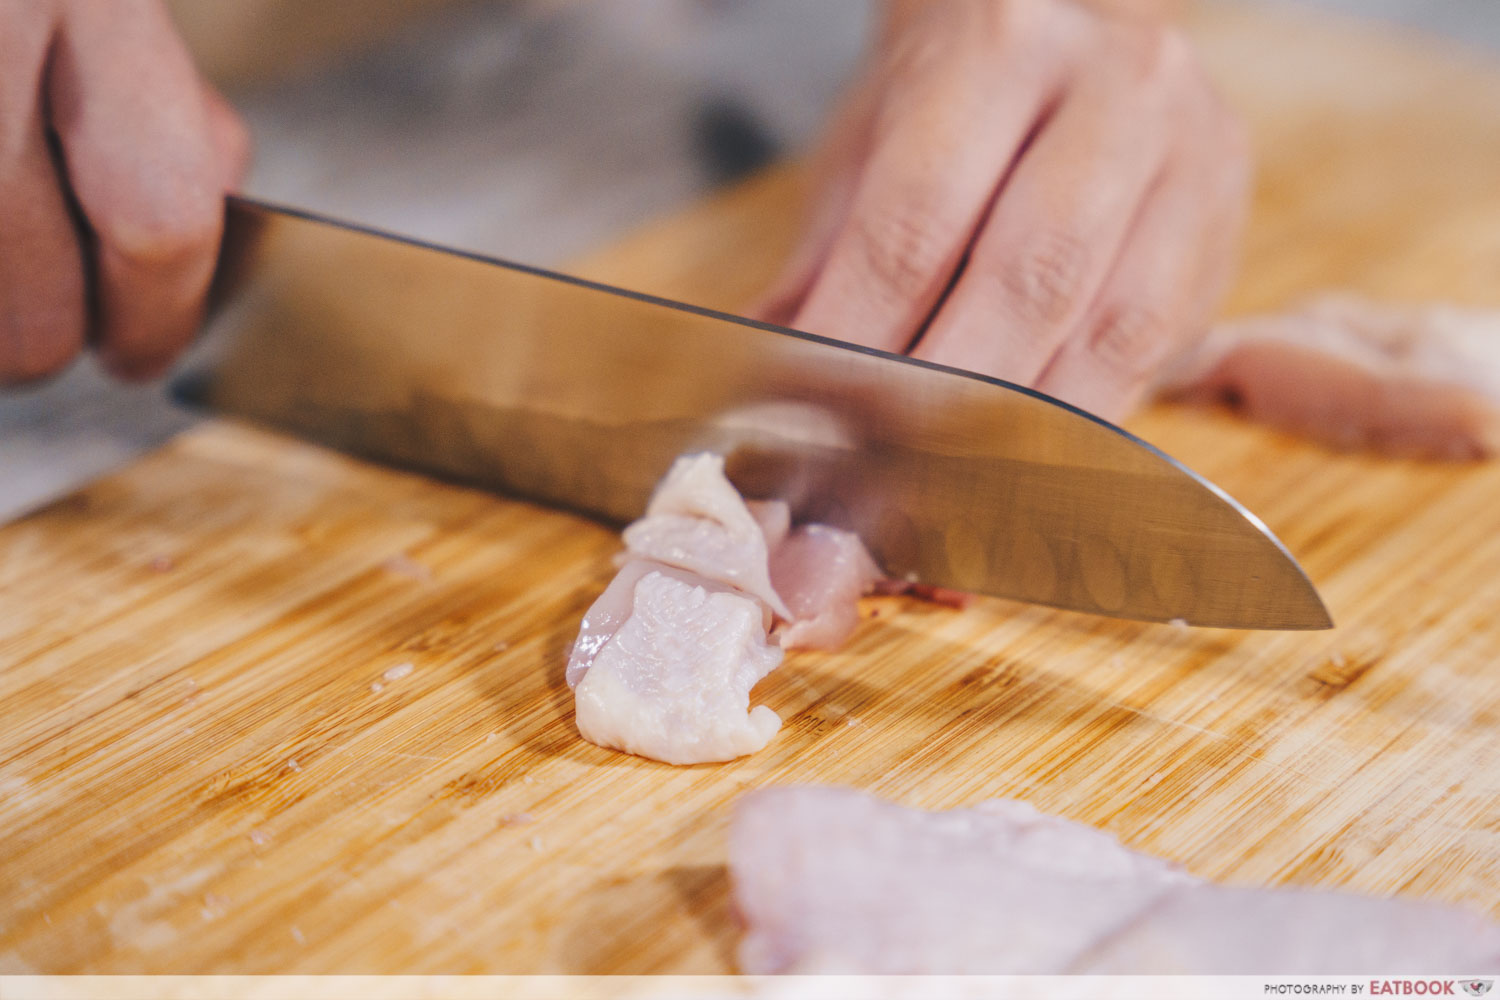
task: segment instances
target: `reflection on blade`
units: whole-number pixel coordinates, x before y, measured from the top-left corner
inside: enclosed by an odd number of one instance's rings
[[[1275,537],[1221,491],[1123,431],[1039,394],[989,379],[521,267],[465,255],[237,200],[232,202],[213,327],[218,361],[186,383],[201,403],[268,422],[345,450],[621,521],[636,517],[673,457],[690,450],[714,450],[727,455],[731,477],[746,495],[788,499],[797,515],[857,530],[889,573],[937,585],[1116,616],[1246,628],[1318,628],[1330,624],[1315,590]]]

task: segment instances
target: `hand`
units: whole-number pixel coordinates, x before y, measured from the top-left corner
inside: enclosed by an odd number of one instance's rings
[[[247,135],[230,107],[201,80],[159,0],[0,0],[0,385],[30,381],[58,372],[91,341],[107,369],[121,377],[142,379],[161,374],[195,333],[218,249],[225,191],[237,183],[248,153]]]
[[[1182,35],[1158,22],[1112,16],[1065,0],[899,0],[891,5],[871,63],[840,116],[817,165],[817,198],[804,239],[757,312],[767,320],[1032,386],[1109,418],[1120,418],[1143,396],[1157,366],[1204,332],[1227,283],[1248,197],[1248,143],[1240,124],[1218,101]]]

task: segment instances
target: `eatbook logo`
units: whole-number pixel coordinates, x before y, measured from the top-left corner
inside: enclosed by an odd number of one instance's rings
[[[1462,988],[1467,995],[1475,997],[1483,996],[1491,992],[1494,982],[1493,980],[1476,980],[1468,980],[1461,983]]]

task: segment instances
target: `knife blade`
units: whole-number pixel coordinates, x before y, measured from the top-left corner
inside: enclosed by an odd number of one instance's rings
[[[1324,629],[1332,623],[1307,575],[1265,525],[1213,484],[1122,429],[1028,388],[912,359],[237,197],[230,199],[202,363],[175,383],[178,399],[270,425],[347,452],[623,523],[640,515],[655,484],[677,455],[695,450],[724,454],[731,479],[746,496],[785,499],[797,517],[856,530],[889,575],[921,583],[1117,617],[1235,628]]]

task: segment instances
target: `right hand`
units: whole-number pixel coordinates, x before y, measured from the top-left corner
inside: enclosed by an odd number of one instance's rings
[[[221,238],[224,193],[238,183],[248,156],[248,136],[234,111],[199,75],[160,0],[0,0],[0,385],[32,381],[59,372],[89,343],[106,369],[124,379],[146,379],[162,374],[197,331]]]
[[[822,152],[819,189],[804,240],[757,311],[761,319],[1030,386],[1112,420],[1122,418],[1144,397],[1164,360],[1203,337],[1232,272],[1238,236],[1248,202],[1249,148],[1244,129],[1216,95],[1187,38],[1167,21],[1122,15],[1123,0],[1080,3],[1063,0],[889,0],[872,57]]]

